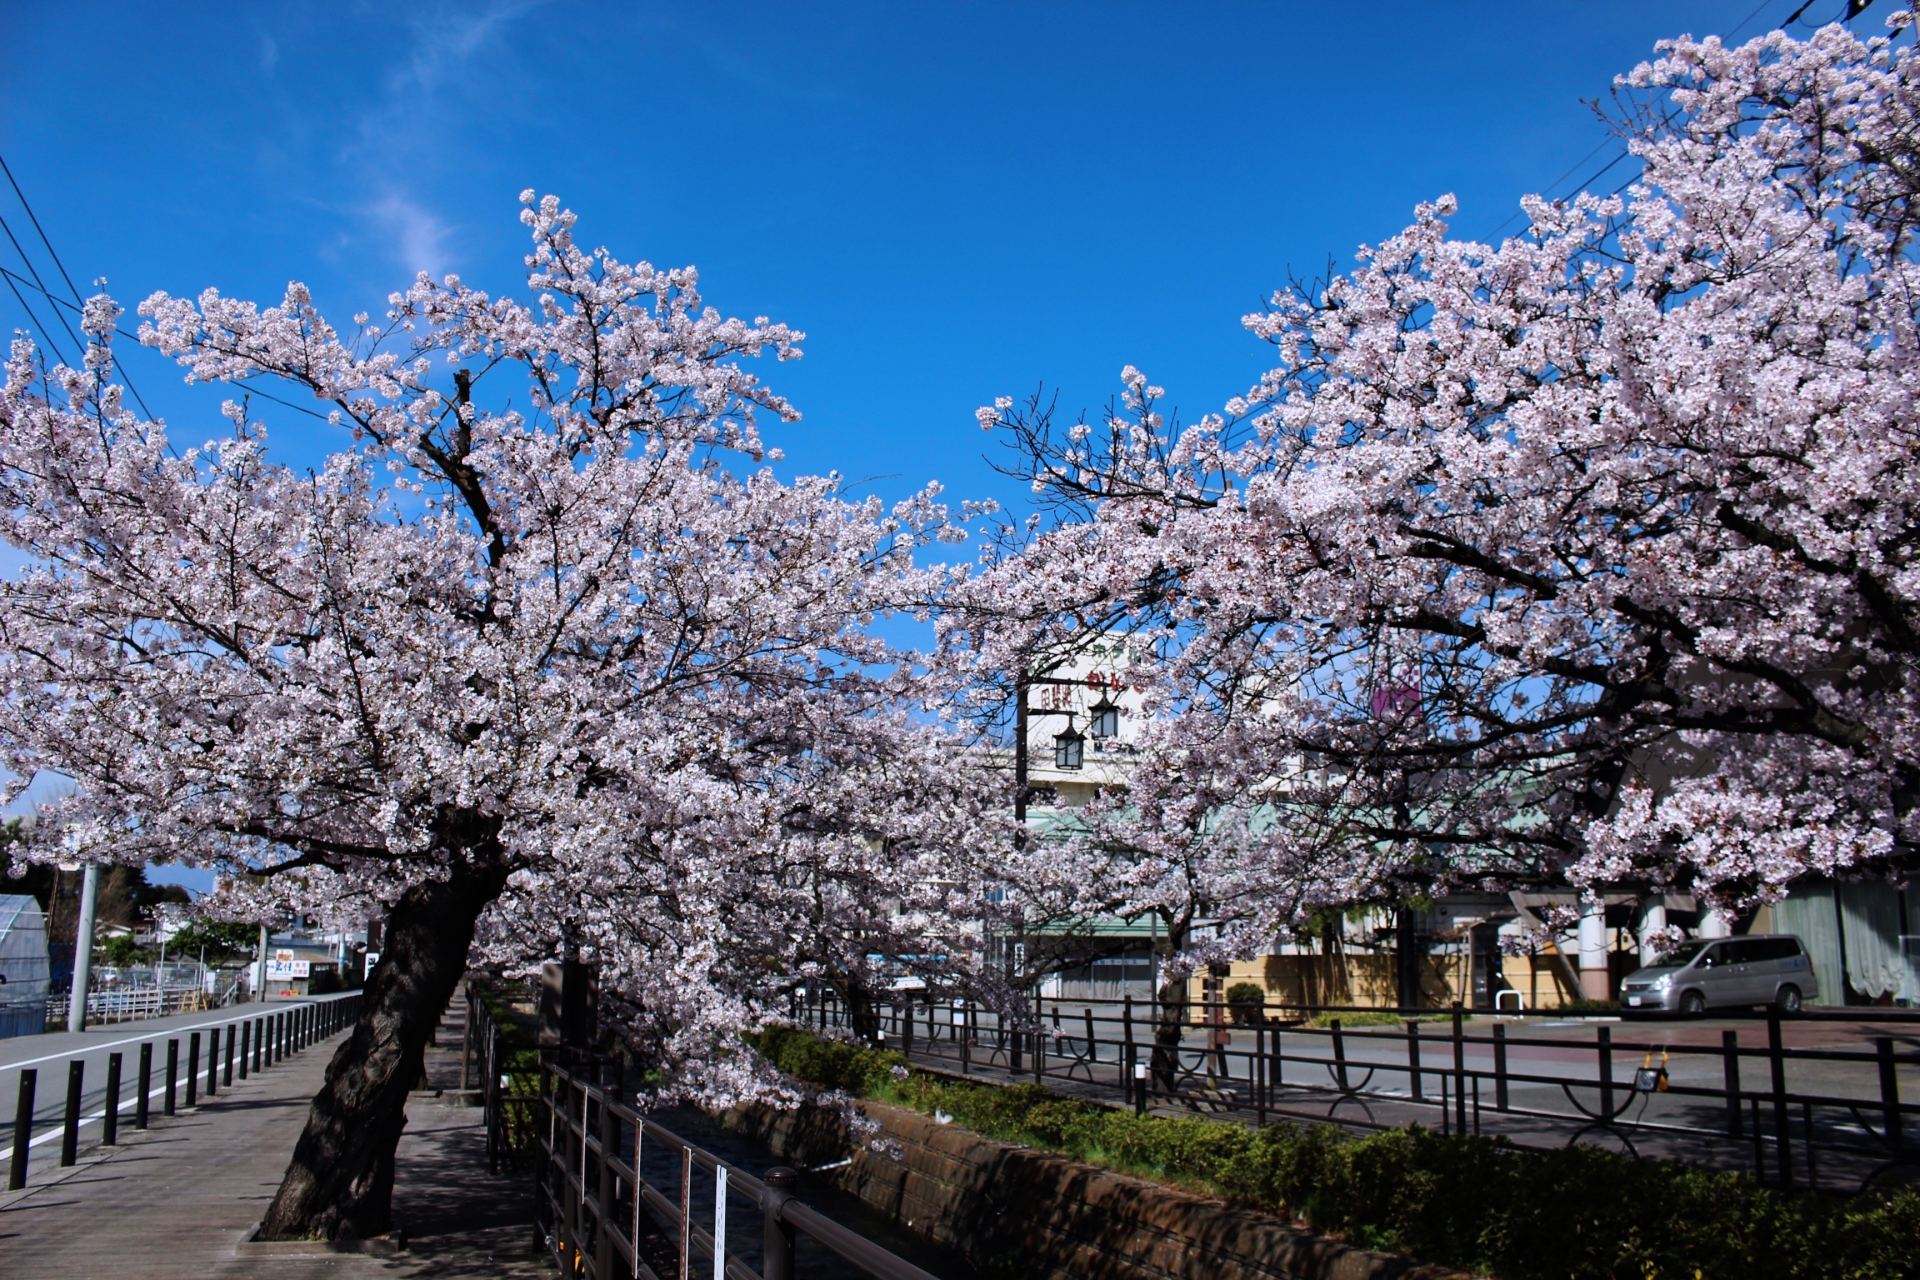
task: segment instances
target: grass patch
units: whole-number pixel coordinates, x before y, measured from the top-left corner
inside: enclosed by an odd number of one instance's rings
[[[900,1079],[901,1054],[821,1040],[801,1030],[777,1029],[755,1037],[756,1047],[787,1073],[928,1114],[940,1110],[975,1132],[1211,1194],[1235,1204],[1306,1220],[1355,1244],[1511,1280],[1653,1278],[1751,1280],[1796,1277],[1866,1280],[1912,1276],[1920,1225],[1920,1189],[1872,1193],[1849,1199],[1818,1193],[1786,1195],[1763,1188],[1742,1174],[1632,1158],[1592,1147],[1522,1150],[1499,1138],[1444,1136],[1417,1126],[1359,1137],[1325,1126],[1270,1125],[1261,1130],[1207,1119],[1144,1116],[1054,1094],[1041,1086],[972,1084],[912,1071]]]

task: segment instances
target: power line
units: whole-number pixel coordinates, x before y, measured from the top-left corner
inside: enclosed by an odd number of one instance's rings
[[[237,381],[233,385],[243,388],[246,395],[256,395],[293,410],[332,424],[332,419],[329,415],[283,399],[243,381]],[[14,288],[15,296],[20,297],[16,285],[21,285],[40,293],[56,306],[77,310],[73,304],[49,292],[7,268],[0,268],[0,276],[6,277],[10,288]],[[116,326],[113,332],[139,345],[141,340],[138,334]],[[142,411],[147,411],[149,419],[153,417],[142,401]]]
[[[68,363],[51,336],[39,322],[36,315],[26,301],[15,284],[16,277],[15,273],[1,268],[7,278],[9,287],[33,327],[40,332],[47,346],[52,349],[55,356],[61,363]]]
[[[0,216],[0,228],[11,243],[31,276],[38,291],[51,300],[55,297],[45,287],[38,272],[3,216]],[[79,350],[84,351],[86,345],[65,318],[57,309],[54,315]],[[51,341],[52,335],[49,333],[44,335]],[[56,355],[60,354],[56,346]]]
[[[4,173],[38,235],[74,299],[73,309],[78,314],[84,314],[84,301],[10,168],[0,155],[0,171]],[[87,347],[68,322],[60,309],[65,303],[45,287],[36,268],[4,219],[0,217],[0,224],[34,281],[33,287],[55,305],[54,314],[75,344],[82,360]],[[66,360],[19,293],[13,274],[9,272],[9,286],[34,325],[40,329],[59,359]],[[131,394],[148,420],[153,420],[154,416],[123,366],[118,366],[119,380]]]
[[[1620,154],[1601,168],[1578,183],[1564,195],[1552,201],[1557,204],[1583,190],[1632,153],[1623,147]],[[1742,20],[1721,36],[1722,43],[1729,43],[1775,0],[1762,0]],[[1567,176],[1584,165],[1609,145],[1610,140],[1604,140],[1545,187],[1549,192],[1559,186]],[[1521,209],[1513,212],[1489,234],[1488,239],[1493,240],[1525,212]],[[1849,19],[1865,9],[1873,0],[1847,0],[1847,9],[1845,17]],[[1808,0],[1781,27],[1791,24],[1813,1]],[[1630,184],[1630,180],[1611,194],[1616,194]],[[1669,112],[1663,123],[1672,121],[1673,113]]]
[[[24,194],[4,160],[4,156],[0,156],[0,171],[4,173],[26,212],[41,240],[77,302],[82,300],[78,290],[53,247]]]

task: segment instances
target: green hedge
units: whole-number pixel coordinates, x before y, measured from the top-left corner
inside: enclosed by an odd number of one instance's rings
[[[998,1086],[960,1082],[915,1071],[902,1081],[893,1074],[901,1055],[818,1040],[804,1031],[780,1030],[758,1037],[760,1050],[787,1073],[931,1114],[936,1108],[986,1136],[1056,1150],[1076,1159],[1187,1186],[1245,1206],[1301,1218],[1357,1244],[1512,1280],[1613,1277],[1747,1280],[1763,1277],[1891,1278],[1915,1275],[1920,1243],[1920,1189],[1843,1198],[1821,1194],[1787,1195],[1765,1189],[1743,1174],[1629,1157],[1587,1145],[1545,1150],[1516,1148],[1503,1139],[1443,1136],[1417,1126],[1354,1138],[1332,1127],[1274,1124],[1260,1130],[1208,1119],[1143,1116],[1053,1094],[1038,1085]]]

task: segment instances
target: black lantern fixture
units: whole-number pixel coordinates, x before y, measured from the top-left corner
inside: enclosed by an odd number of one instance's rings
[[[1119,708],[1102,695],[1101,699],[1090,709],[1091,716],[1088,734],[1096,740],[1118,736]]]
[[[1062,770],[1079,770],[1083,767],[1085,738],[1074,729],[1070,720],[1067,729],[1054,737],[1055,751],[1055,767]]]

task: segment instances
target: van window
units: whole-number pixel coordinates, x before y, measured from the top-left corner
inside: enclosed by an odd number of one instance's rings
[[[1797,939],[1792,937],[1770,937],[1751,940],[1746,944],[1754,953],[1749,958],[1753,961],[1764,961],[1790,959],[1801,955],[1801,949]]]

